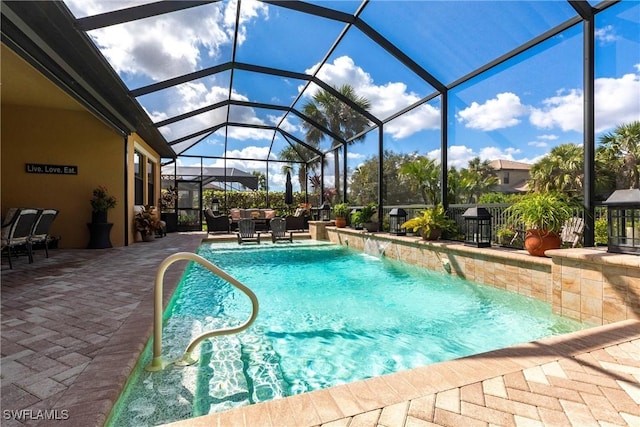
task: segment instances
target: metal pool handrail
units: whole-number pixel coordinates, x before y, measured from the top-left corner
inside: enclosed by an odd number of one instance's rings
[[[192,353],[196,346],[205,339],[217,336],[238,333],[248,328],[257,317],[259,305],[256,295],[251,290],[236,279],[209,261],[196,254],[187,252],[178,252],[167,257],[159,266],[155,281],[154,290],[154,328],[153,359],[151,363],[144,368],[148,371],[159,371],[164,369],[168,363],[162,361],[162,325],[163,303],[163,281],[164,275],[168,267],[173,263],[180,260],[188,260],[197,262],[205,267],[243,292],[250,298],[252,305],[252,312],[250,317],[244,323],[239,326],[231,328],[223,328],[203,333],[191,341],[182,357],[174,364],[184,366],[190,365],[197,362],[198,358],[193,358]]]

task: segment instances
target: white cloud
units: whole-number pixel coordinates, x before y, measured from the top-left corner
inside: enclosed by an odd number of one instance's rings
[[[176,13],[166,14],[137,21],[133,24],[116,25],[91,31],[90,35],[114,68],[120,74],[146,76],[154,81],[158,81],[197,70],[205,57],[217,58],[224,46],[231,46],[235,22],[236,1],[231,1],[190,8]],[[268,6],[260,2],[252,1],[243,1],[241,10],[238,43],[242,43],[246,38],[246,24],[262,16],[266,19],[268,15]],[[75,13],[82,15],[101,13],[113,8],[106,2],[75,0],[71,2]],[[140,4],[131,1],[129,5]]]
[[[465,123],[465,127],[485,131],[490,131],[514,126],[520,123],[520,117],[526,114],[528,110],[527,106],[522,105],[518,96],[509,92],[496,94],[496,98],[490,99],[481,104],[474,101],[470,106],[456,114],[459,122]]]
[[[386,118],[400,110],[416,103],[421,98],[418,94],[408,91],[405,82],[390,82],[380,85],[376,85],[371,75],[355,64],[352,58],[346,56],[342,56],[329,63],[325,64],[319,71],[317,75],[320,79],[330,85],[339,87],[345,84],[351,85],[357,94],[368,99],[371,104],[370,112],[375,116],[382,119]],[[417,108],[390,123],[385,126],[385,133],[389,133],[395,139],[408,137],[419,131],[427,129],[439,129],[440,123],[440,110],[430,105],[426,105]],[[312,83],[304,95],[308,97],[313,96],[320,88]],[[319,64],[315,64],[304,72],[311,74],[318,69]],[[302,90],[305,86],[300,86],[298,90]]]
[[[478,151],[463,145],[458,145],[454,146],[450,146],[448,150],[448,167],[454,166],[457,169],[466,168],[469,161],[478,156],[482,161],[487,160],[493,160],[502,159],[527,163],[535,163],[541,156],[531,158],[521,157],[521,149],[510,147],[503,149],[496,147],[486,147],[482,148]],[[427,157],[440,161],[440,148],[427,153]]]
[[[274,125],[280,124],[280,128],[286,132],[293,133],[301,131],[300,126],[292,123],[290,119],[292,115],[289,115],[283,120],[284,115],[278,115],[280,116],[273,115],[269,115],[268,118],[270,122]]]
[[[618,124],[637,120],[640,115],[640,74],[629,73],[619,78],[599,78],[595,80],[595,129],[597,133],[615,128]],[[556,95],[543,101],[544,107],[532,109],[530,120],[532,124],[540,128],[549,129],[557,127],[564,131],[583,132],[583,93],[581,89],[559,90]]]
[[[542,100],[543,108],[533,108],[530,117],[530,122],[535,126],[545,129],[550,129],[558,126],[562,131],[572,131],[581,132],[583,120],[582,91],[577,89],[573,89],[568,91],[562,89],[557,92],[556,96]]]
[[[595,36],[596,40],[600,42],[600,44],[606,44],[610,43],[614,41],[618,38],[612,25],[608,25],[600,28],[596,28],[595,32]]]
[[[558,138],[558,136],[557,135],[549,134],[544,134],[546,135],[541,135],[537,137],[539,139],[551,141],[557,140]]]
[[[549,146],[550,145],[546,142],[542,141],[537,141],[531,141],[527,143],[527,145],[536,147],[541,148],[545,148]]]
[[[395,119],[384,125],[384,133],[391,134],[392,138],[396,139],[400,139],[408,137],[419,130],[427,129],[440,130],[441,113],[439,109],[427,104],[419,107]]]

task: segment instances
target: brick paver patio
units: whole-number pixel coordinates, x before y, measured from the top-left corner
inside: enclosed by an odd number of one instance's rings
[[[627,321],[484,354],[416,369],[181,422],[174,425],[269,426],[423,426],[436,425],[459,426],[640,426],[640,321]],[[39,250],[32,265],[23,257],[18,259],[10,271],[5,258],[2,265],[1,396],[3,426],[46,425],[100,426],[104,423],[151,331],[153,282],[159,261],[176,251],[194,251],[205,233],[173,233],[165,238],[121,248],[98,250],[51,250],[49,260]],[[186,264],[179,263],[169,268],[165,282],[165,294],[172,292]],[[38,419],[44,409],[59,419],[55,421]]]

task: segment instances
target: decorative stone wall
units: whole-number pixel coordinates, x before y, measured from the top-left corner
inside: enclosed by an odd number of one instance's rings
[[[360,250],[364,250],[367,239],[385,248],[384,255],[389,258],[396,259],[436,271],[440,271],[463,278],[539,299],[550,304],[554,313],[592,324],[599,325],[632,318],[640,320],[640,256],[616,254],[611,254],[599,249],[567,249],[548,251],[548,257],[534,257],[523,251],[496,247],[488,248],[478,248],[467,246],[459,242],[441,241],[426,241],[416,236],[395,236],[385,233],[368,233],[347,228],[330,227],[325,227],[328,240]]]

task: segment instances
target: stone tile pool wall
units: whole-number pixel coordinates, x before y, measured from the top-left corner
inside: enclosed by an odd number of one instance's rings
[[[594,248],[563,249],[547,251],[547,257],[534,257],[523,251],[496,247],[488,248],[478,248],[467,246],[459,242],[443,241],[425,241],[416,236],[396,236],[385,233],[368,233],[351,229],[318,225],[318,234],[332,242],[364,251],[366,240],[370,239],[369,245],[383,248],[386,257],[403,261],[436,271],[441,271],[474,281],[537,298],[551,304],[554,313],[594,325],[602,325],[628,319],[640,319],[640,256],[607,253],[606,249]]]

